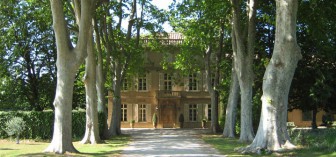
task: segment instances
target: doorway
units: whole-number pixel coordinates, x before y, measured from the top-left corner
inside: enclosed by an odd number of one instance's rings
[[[162,124],[163,128],[173,128],[175,123],[176,115],[175,116],[176,105],[164,104],[166,105],[161,105],[161,116]]]

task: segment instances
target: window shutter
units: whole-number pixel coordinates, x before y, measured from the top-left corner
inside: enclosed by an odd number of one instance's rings
[[[151,73],[147,73],[146,76],[146,84],[147,88],[146,86],[148,92],[149,91],[150,91],[152,83],[151,80],[152,82],[151,75],[152,77]]]
[[[204,115],[203,110],[203,104],[197,104],[197,120],[195,121],[199,121],[197,122],[202,121],[203,117],[203,113]]]
[[[206,73],[203,73],[203,89],[204,91],[208,91],[209,89],[207,82]]]
[[[152,122],[152,120],[151,107],[153,105],[149,104],[146,104],[146,121],[148,122]]]
[[[203,79],[202,74],[203,73],[197,73],[196,77],[197,76],[196,80],[197,82],[197,90],[200,91],[202,90],[203,81],[202,77]]]
[[[189,91],[189,75],[185,77],[184,78],[184,87],[185,91]]]
[[[159,73],[159,90],[164,90],[164,74],[163,73]]]
[[[133,113],[132,115],[133,105],[131,104],[127,104],[127,121],[130,121],[134,118],[132,117]]]
[[[185,122],[189,122],[189,104],[185,104],[183,105],[184,107],[184,114],[183,112],[184,116],[184,120]]]
[[[133,117],[136,122],[139,122],[139,117],[138,119],[139,115],[139,110],[138,106],[140,106],[138,104],[134,104],[134,113]]]

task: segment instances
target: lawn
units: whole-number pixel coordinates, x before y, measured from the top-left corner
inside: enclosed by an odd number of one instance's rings
[[[48,147],[49,143],[47,142],[36,142],[32,140],[24,140],[20,141],[20,144],[15,144],[15,140],[0,140],[0,156],[70,156],[68,155],[75,156],[115,156],[119,154],[122,150],[124,146],[126,146],[130,139],[130,137],[128,136],[122,136],[118,137],[114,137],[114,138],[110,140],[106,140],[105,143],[95,145],[85,144],[85,145],[78,142],[74,142],[74,146],[82,153],[77,154],[73,154],[57,155],[53,154],[43,153],[43,150]]]
[[[285,152],[278,153],[274,153],[270,155],[242,154],[235,151],[234,152],[234,148],[247,146],[248,144],[239,143],[238,139],[234,139],[224,138],[220,135],[203,135],[202,137],[205,142],[210,144],[220,151],[223,155],[239,157],[266,156],[296,156],[303,157],[307,156],[322,157],[329,157],[336,156],[336,138],[335,133],[336,135],[336,129],[328,130],[308,131],[298,131],[291,135],[293,143],[297,145],[299,149],[292,150]]]

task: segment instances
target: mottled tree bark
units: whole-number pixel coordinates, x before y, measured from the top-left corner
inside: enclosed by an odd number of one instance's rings
[[[78,40],[74,49],[71,44],[63,9],[63,2],[59,0],[50,0],[52,13],[53,17],[53,27],[55,32],[57,49],[57,59],[56,63],[57,69],[57,80],[56,93],[54,102],[55,112],[54,129],[52,141],[48,147],[45,151],[46,152],[64,153],[67,152],[78,152],[74,147],[72,143],[72,103],[73,89],[75,77],[77,71],[79,67],[83,62],[86,55],[87,44],[89,33],[89,29],[91,28],[91,24],[93,5],[93,0],[81,1],[81,13],[79,21],[79,26]]]
[[[298,5],[298,1],[294,0],[276,0],[276,29],[274,51],[271,59],[266,69],[263,80],[263,84],[262,109],[261,116],[258,130],[256,136],[251,145],[246,148],[241,149],[241,151],[250,152],[257,152],[261,149],[266,149],[273,151],[296,147],[290,143],[290,139],[288,135],[286,123],[287,121],[288,95],[290,87],[298,61],[302,58],[299,46],[298,47],[296,36],[296,18]]]
[[[248,32],[247,41],[247,47],[245,44],[243,31],[241,23],[241,13],[240,9],[239,0],[231,0],[233,7],[233,31],[235,36],[235,40],[237,51],[234,51],[234,66],[238,79],[240,87],[241,97],[241,123],[240,142],[248,142],[253,140],[254,136],[252,120],[252,95],[253,75],[254,75],[252,67],[253,67],[254,46],[255,30],[255,5],[254,0],[249,0],[247,4],[248,8],[248,19],[247,28]]]
[[[236,118],[237,108],[239,96],[239,85],[237,76],[235,72],[234,68],[232,68],[231,84],[230,88],[230,92],[228,102],[226,109],[225,122],[223,133],[224,138],[225,137],[234,138],[235,136],[235,130]]]
[[[95,54],[93,37],[93,33],[92,28],[89,30],[90,34],[88,40],[89,40],[87,46],[87,54],[85,69],[85,75],[83,79],[85,87],[86,95],[86,121],[85,134],[82,140],[81,139],[81,143],[85,144],[87,143],[96,144],[100,142],[99,131],[98,118],[97,99],[96,78],[96,61]]]

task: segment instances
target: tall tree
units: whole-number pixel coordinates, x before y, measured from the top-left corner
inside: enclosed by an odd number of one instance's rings
[[[241,151],[253,152],[260,151],[260,149],[266,149],[272,151],[280,150],[281,149],[295,147],[291,143],[288,135],[286,123],[287,121],[288,94],[292,80],[298,61],[302,58],[299,46],[298,47],[296,36],[296,18],[298,5],[298,1],[294,0],[276,0],[276,29],[274,51],[271,59],[266,69],[263,80],[263,94],[261,99],[262,101],[262,111],[258,130],[256,136],[251,145],[246,148],[243,148]]]
[[[182,51],[176,62],[177,68],[181,70],[194,71],[201,69],[205,71],[206,81],[211,99],[211,109],[212,113],[210,119],[211,117],[211,130],[215,133],[219,131],[218,115],[219,89],[220,67],[222,59],[222,55],[224,52],[224,39],[227,32],[227,21],[225,16],[228,12],[227,2],[222,2],[210,0],[211,1],[182,1],[182,2],[173,4],[172,7],[175,6],[176,10],[171,11],[172,17],[172,23],[176,30],[182,33],[185,37]],[[199,58],[203,58],[204,65],[198,63],[200,62]]]
[[[240,87],[239,89],[239,84],[236,72],[233,64],[232,68],[231,77],[231,82],[229,96],[226,109],[225,120],[224,128],[223,132],[223,136],[225,137],[234,138],[235,136],[235,130],[237,106],[238,105],[239,93]],[[233,54],[235,54],[237,50],[236,46],[235,39],[232,39],[232,46]],[[234,38],[235,37],[232,31],[232,38]],[[234,64],[234,61],[231,63]]]
[[[54,65],[56,56],[52,53],[57,50],[53,46],[54,39],[52,30],[50,26],[51,20],[48,15],[52,14],[47,2],[37,1],[32,1],[22,0],[23,1],[14,0],[10,1],[1,1],[0,16],[0,38],[1,42],[0,51],[1,61],[0,65],[4,71],[2,71],[3,78],[7,77],[8,84],[4,84],[1,86],[8,86],[15,91],[12,92],[6,91],[1,99],[2,106],[8,103],[11,107],[19,109],[41,111],[46,108],[52,108],[51,106],[54,94],[54,90],[46,90],[55,88],[56,78]],[[16,98],[15,104],[13,104],[13,98]]]
[[[97,105],[98,101],[97,97],[96,78],[96,61],[94,45],[93,34],[93,28],[89,29],[89,33],[87,45],[87,53],[85,69],[85,74],[83,80],[85,85],[86,97],[86,127],[85,134],[81,142],[82,143],[88,143],[95,144],[100,142],[99,132],[98,119],[98,110]]]
[[[236,41],[231,42],[236,46],[237,50],[234,55],[234,66],[238,79],[240,87],[241,97],[241,122],[240,141],[245,142],[252,141],[254,137],[252,118],[252,98],[253,72],[254,45],[255,41],[255,23],[256,13],[255,4],[255,0],[248,0],[246,6],[247,4],[247,21],[246,26],[247,32],[247,36],[246,38],[243,31],[242,14],[240,2],[239,0],[231,0],[233,8],[233,35],[232,39]],[[247,42],[243,39],[247,38]]]
[[[110,63],[111,71],[107,75],[110,80],[106,79],[108,82],[112,93],[113,99],[112,116],[111,121],[108,122],[109,128],[105,135],[107,138],[113,136],[121,134],[121,112],[120,114],[121,106],[121,88],[122,80],[129,71],[133,71],[141,66],[142,55],[143,51],[142,46],[140,43],[140,33],[141,29],[145,29],[152,33],[154,33],[162,30],[162,27],[158,26],[158,24],[164,22],[162,12],[159,10],[147,0],[130,0],[124,1],[120,0],[118,1],[109,1],[106,3],[102,1],[100,9],[102,15],[97,17],[96,21],[98,28],[96,32],[100,37],[102,50],[106,51],[106,63]],[[125,19],[128,21],[126,32],[122,26],[122,24]],[[98,51],[99,49],[98,43],[97,45]]]
[[[94,2],[94,0],[77,1],[73,1],[75,6],[80,6],[80,14],[76,14],[79,25],[78,39],[74,48],[71,42],[63,9],[64,7],[62,0],[50,0],[53,20],[53,26],[55,33],[57,49],[57,59],[56,63],[57,69],[57,82],[55,100],[54,99],[55,114],[53,136],[51,143],[45,150],[45,152],[65,153],[66,152],[79,152],[74,147],[72,143],[72,99],[75,75],[79,67],[83,62],[86,56],[87,46],[90,31],[91,25]]]

